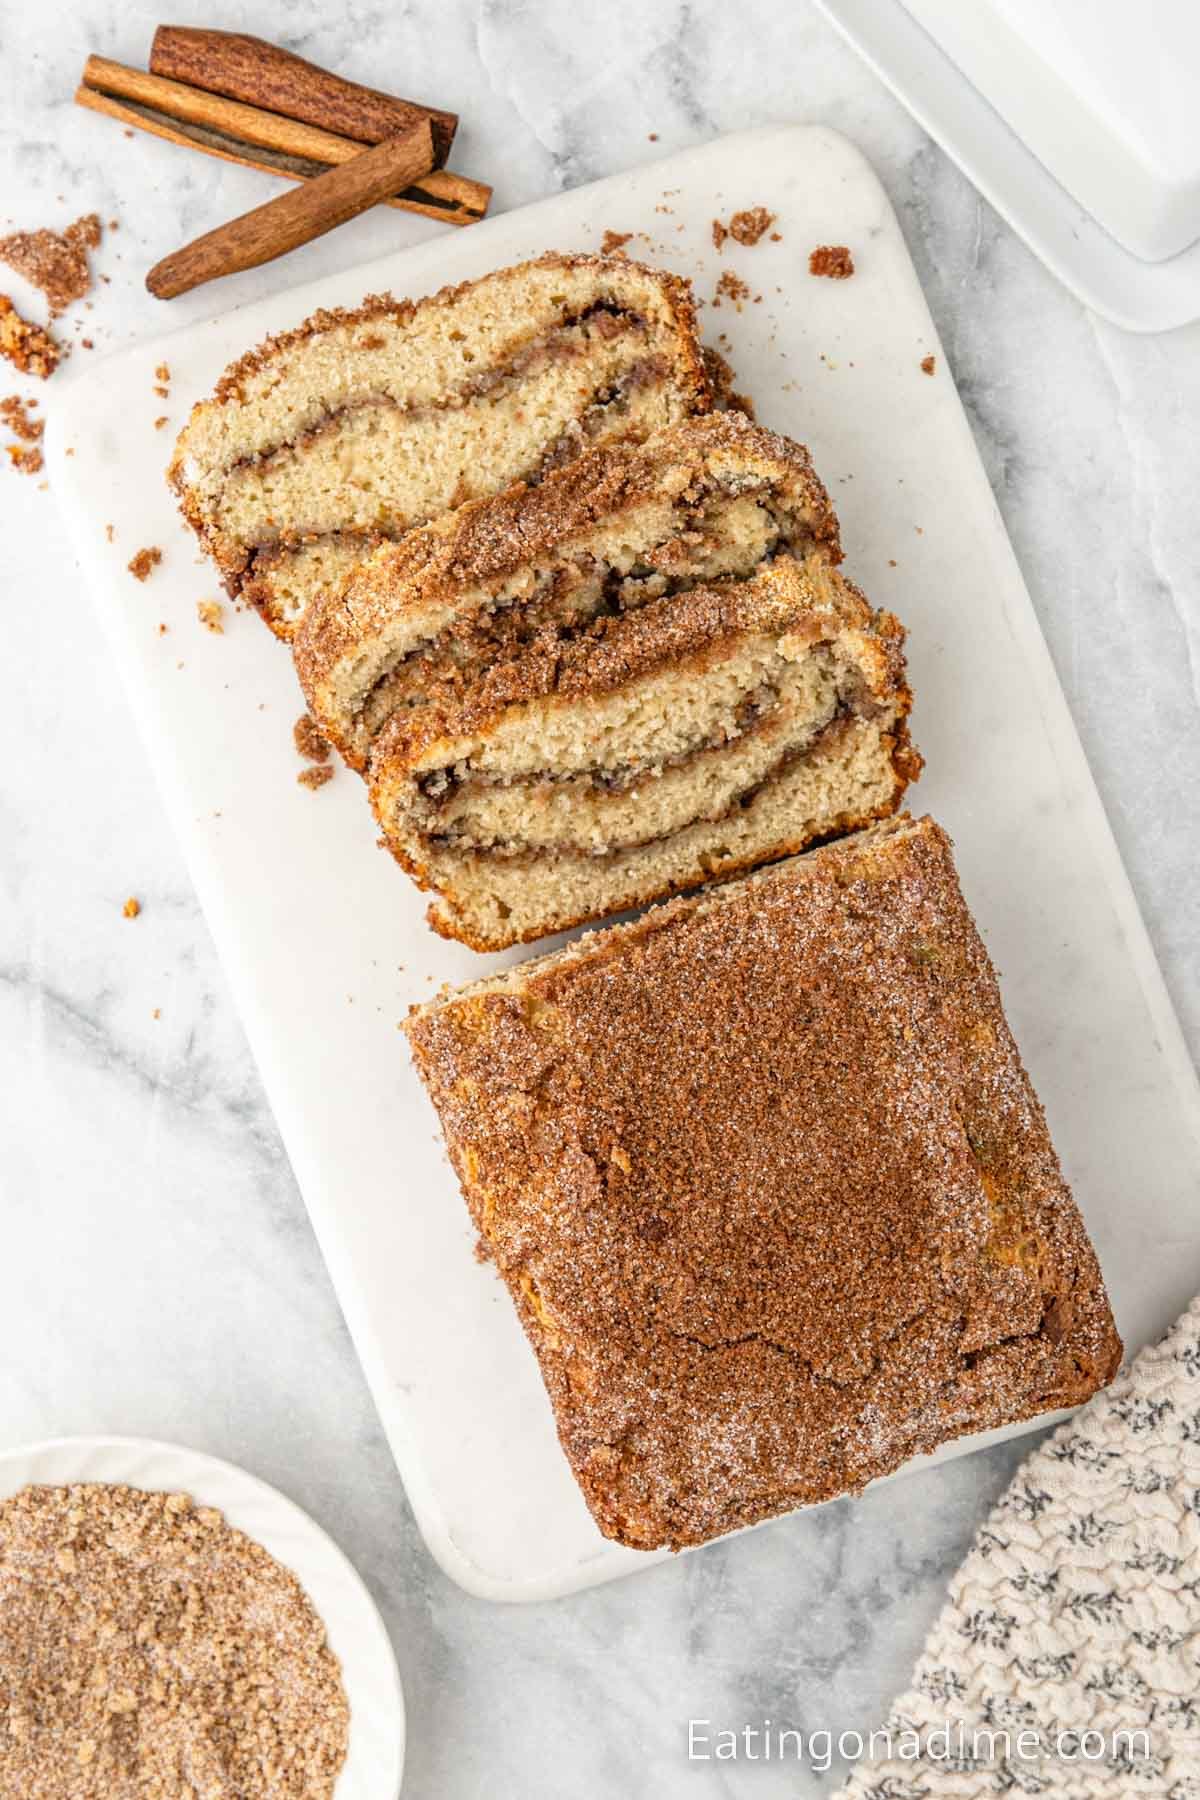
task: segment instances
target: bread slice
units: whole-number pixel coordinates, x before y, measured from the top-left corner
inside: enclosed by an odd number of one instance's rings
[[[713,413],[667,429],[641,445],[617,445],[587,453],[531,490],[516,488],[501,496],[469,504],[377,551],[335,591],[310,607],[293,643],[296,666],[310,709],[326,735],[356,768],[364,768],[372,741],[395,710],[437,698],[444,703],[469,690],[495,664],[519,655],[533,637],[565,643],[590,629],[595,620],[722,578],[745,578],[783,551],[840,558],[836,517],[805,449],[732,413]]]
[[[601,1532],[634,1548],[681,1547],[862,1487],[948,1440],[1081,1402],[1115,1375],[1122,1351],[1099,1268],[1005,1018],[995,976],[958,886],[948,837],[933,821],[900,819],[600,933],[414,1009],[405,1027],[481,1240],[503,1277],[540,1365],[564,1450]]]
[[[534,640],[517,659],[497,665],[457,704],[396,711],[375,740],[368,764],[371,799],[388,847],[419,884],[437,895],[428,915],[435,930],[486,951],[533,939],[792,853],[820,838],[854,829],[894,811],[921,761],[909,745],[901,627],[815,555],[803,564],[786,555],[762,566],[749,578],[700,587],[597,622],[589,635],[566,642]]]
[[[412,302],[373,295],[354,311],[320,311],[297,329],[269,340],[226,370],[213,396],[197,405],[178,441],[168,474],[189,522],[217,563],[228,590],[253,602],[279,637],[290,637],[312,598],[345,575],[366,550],[447,509],[540,475],[592,445],[627,435],[642,436],[709,406],[711,396],[687,282],[620,257],[551,255]]]

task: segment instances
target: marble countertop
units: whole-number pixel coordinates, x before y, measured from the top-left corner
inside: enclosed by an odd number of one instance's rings
[[[506,1610],[467,1597],[440,1575],[417,1535],[197,905],[56,516],[53,494],[0,470],[8,687],[0,717],[0,1163],[5,1251],[0,1267],[0,1443],[107,1429],[177,1439],[239,1462],[289,1492],[333,1532],[363,1572],[389,1620],[408,1694],[411,1730],[406,1792],[414,1797],[821,1794],[835,1776],[757,1763],[687,1765],[687,1719],[866,1730],[901,1686],[971,1534],[1032,1439],[969,1458],[554,1605]],[[731,129],[796,119],[821,120],[850,134],[873,160],[896,206],[1189,1041],[1200,1050],[1200,910],[1194,901],[1200,798],[1200,545],[1194,496],[1200,471],[1200,327],[1157,338],[1129,337],[1091,317],[1053,281],[808,4],[652,3],[627,17],[535,0],[328,9],[300,0],[287,11],[287,43],[317,61],[460,110],[459,167],[495,179],[505,209]],[[0,207],[16,225],[63,224],[84,210],[120,219],[96,259],[108,280],[73,325],[100,352],[388,250],[402,227],[382,208],[290,259],[173,303],[169,314],[141,289],[143,270],[167,249],[265,196],[266,178],[120,131],[69,104],[88,51],[143,65],[156,18],[146,5],[46,0],[11,33],[0,134]],[[279,36],[279,17],[225,0],[207,22]],[[127,894],[144,904],[136,923],[121,916]]]

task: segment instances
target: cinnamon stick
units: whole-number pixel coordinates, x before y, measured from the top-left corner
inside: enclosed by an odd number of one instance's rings
[[[255,36],[209,29],[164,25],[156,30],[149,62],[150,72],[321,127],[364,143],[376,143],[402,132],[423,118],[429,122],[433,136],[436,168],[444,163],[458,126],[457,115],[355,84]]]
[[[92,55],[87,61],[75,103],[173,143],[295,181],[308,180],[360,153],[363,144],[323,129]],[[387,197],[386,204],[460,226],[485,216],[493,190],[486,184],[445,170],[435,170],[400,194]]]
[[[261,265],[309,241],[354,216],[429,171],[434,155],[430,122],[421,118],[404,132],[362,152],[348,162],[206,234],[159,262],[146,277],[146,287],[159,298],[172,298],[214,279]]]

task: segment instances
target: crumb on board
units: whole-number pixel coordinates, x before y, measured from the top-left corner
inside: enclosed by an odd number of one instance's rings
[[[155,430],[161,430],[168,422],[168,415],[161,415],[154,420],[154,426]]]
[[[655,142],[659,141],[659,132],[653,131],[648,134],[648,142]]]
[[[138,580],[142,582],[146,581],[154,569],[162,560],[162,550],[156,546],[149,546],[138,550],[127,565],[129,572]]]
[[[156,384],[153,389],[156,396],[162,399],[167,399],[169,396],[169,390],[166,385]]]
[[[152,1019],[156,1021],[161,1019],[161,1007],[155,1007],[152,1012]]]
[[[46,379],[55,371],[62,354],[62,349],[44,328],[24,318],[6,295],[0,294],[0,353],[20,372]]]
[[[334,771],[332,764],[321,764],[307,767],[298,773],[296,779],[299,785],[314,791],[326,784],[333,777]]]
[[[6,450],[13,468],[18,472],[29,475],[39,473],[45,464],[41,449],[34,445],[9,444]]]
[[[16,393],[0,400],[0,422],[19,439],[28,443],[36,442],[42,437],[44,430],[44,421],[30,417],[30,410],[37,406],[36,400],[27,400]]]
[[[298,717],[293,726],[293,741],[298,754],[310,762],[322,764],[329,760],[332,747],[311,715],[306,712]]]
[[[727,224],[715,216],[711,222],[711,235],[714,248],[721,252],[726,241],[731,237],[744,247],[754,247],[776,222],[776,215],[762,205],[735,211]],[[771,232],[772,241],[781,241],[779,232]]]
[[[722,274],[717,283],[712,305],[719,306],[723,297],[740,308],[742,302],[750,296],[750,287],[744,280],[731,270],[726,269]]]
[[[634,235],[632,232],[623,232],[607,229],[603,235],[601,243],[601,253],[607,255],[615,254],[621,251]]]
[[[169,628],[168,624],[164,621],[159,621],[156,629],[159,636],[163,636],[168,634]]]
[[[154,373],[157,382],[165,384],[171,380],[171,372],[168,364],[164,362],[156,366]]]
[[[0,260],[45,295],[52,320],[87,294],[91,286],[91,274],[86,252],[99,246],[102,229],[98,214],[83,215],[61,233],[52,230],[18,231],[0,239]]]
[[[855,272],[855,266],[850,249],[844,245],[822,245],[811,251],[809,259],[810,275],[839,280],[850,278]]]
[[[105,533],[106,541],[111,544],[114,540],[115,530],[113,523],[107,523],[105,526]]]
[[[142,910],[140,901],[135,896],[130,896],[125,901],[122,909],[124,918],[131,920],[137,918]]]
[[[923,373],[929,376],[933,376],[936,368],[936,358],[934,354],[930,353],[922,358],[919,365]]]
[[[223,608],[217,600],[207,599],[197,603],[197,617],[207,630],[216,634],[224,634]]]
[[[776,216],[763,206],[759,205],[754,207],[737,211],[731,217],[728,228],[730,236],[743,246],[752,247],[756,245],[775,222]]]

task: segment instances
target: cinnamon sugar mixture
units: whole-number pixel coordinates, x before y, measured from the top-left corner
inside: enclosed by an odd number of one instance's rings
[[[46,229],[16,232],[0,240],[0,259],[44,294],[48,302],[52,320],[88,293],[92,283],[87,251],[99,246],[102,229],[98,214],[83,215],[61,233]]]
[[[186,1496],[89,1483],[70,1487],[29,1486],[0,1507],[0,1800],[269,1800],[329,1800],[346,1754],[349,1714],[338,1665],[317,1615],[296,1579],[256,1543]]]

